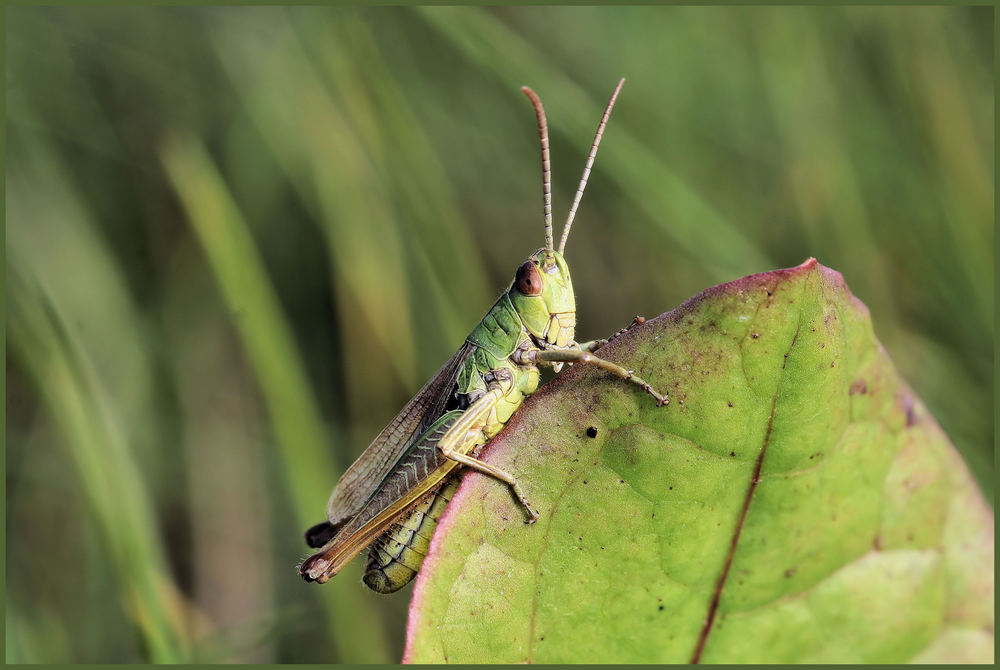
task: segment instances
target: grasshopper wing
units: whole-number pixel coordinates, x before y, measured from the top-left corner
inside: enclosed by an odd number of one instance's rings
[[[438,448],[440,441],[463,415],[465,411],[456,409],[446,412],[425,431],[415,439],[390,472],[362,505],[359,511],[335,529],[328,524],[326,542],[318,548],[322,551],[309,557],[299,567],[300,574],[308,581],[324,582],[337,573],[362,550],[386,532],[408,510],[427,500],[426,496],[436,491],[459,464],[447,459]]]
[[[323,546],[345,522],[357,514],[397,463],[422,433],[444,414],[460,371],[475,347],[466,341],[461,347],[405,406],[342,476],[332,494],[327,507],[328,521],[310,528],[306,534],[307,543],[314,547]]]

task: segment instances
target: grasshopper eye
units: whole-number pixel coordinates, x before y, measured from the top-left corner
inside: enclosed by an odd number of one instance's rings
[[[526,296],[536,296],[541,294],[542,290],[542,282],[536,266],[532,261],[525,261],[517,271],[515,279],[515,286],[519,292]]]

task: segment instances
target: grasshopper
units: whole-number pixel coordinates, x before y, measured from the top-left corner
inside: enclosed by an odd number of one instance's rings
[[[541,366],[551,366],[557,373],[564,364],[592,364],[640,387],[662,406],[670,401],[633,372],[593,354],[606,340],[578,344],[575,340],[575,297],[563,251],[580,202],[611,110],[625,80],[621,79],[614,90],[597,129],[557,250],[552,231],[551,178],[547,122],[541,101],[531,88],[522,88],[536,112],[541,150],[545,244],[518,267],[512,283],[457,351],[375,439],[338,482],[327,505],[327,519],[306,531],[307,545],[320,550],[300,564],[299,572],[308,581],[325,582],[366,547],[371,547],[363,581],[376,592],[391,593],[403,587],[416,575],[442,512],[458,486],[458,470],[464,466],[506,482],[527,513],[527,524],[539,518],[514,475],[475,457],[485,444],[496,435],[539,384]]]

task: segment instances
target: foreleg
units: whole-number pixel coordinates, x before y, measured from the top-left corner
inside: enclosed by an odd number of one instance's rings
[[[669,404],[669,397],[654,390],[650,384],[636,375],[632,371],[597,356],[587,351],[572,349],[550,349],[546,350],[529,350],[521,356],[530,364],[547,363],[557,363],[586,364],[595,366],[637,385],[656,399],[658,405],[663,406]]]

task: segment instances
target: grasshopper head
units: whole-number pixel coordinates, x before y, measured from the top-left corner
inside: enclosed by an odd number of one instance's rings
[[[564,348],[573,340],[575,328],[575,299],[568,267],[561,253],[543,248],[536,252],[519,267],[508,293],[510,300],[530,334],[539,341],[544,341]]]

